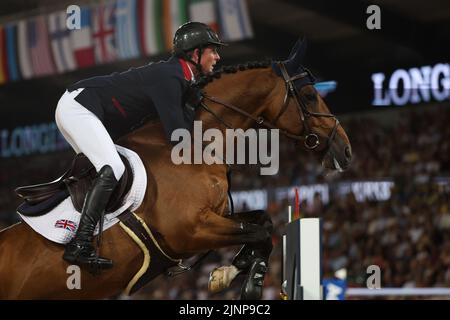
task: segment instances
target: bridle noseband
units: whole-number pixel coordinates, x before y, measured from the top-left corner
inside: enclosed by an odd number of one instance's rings
[[[320,144],[319,135],[312,131],[308,123],[308,119],[311,117],[327,117],[335,119],[335,124],[326,142],[327,148],[325,153],[328,153],[330,149],[337,132],[337,128],[339,125],[339,121],[333,114],[312,112],[307,109],[307,104],[302,96],[299,95],[297,89],[294,84],[295,81],[302,79],[308,76],[313,78],[309,70],[304,68],[305,71],[294,76],[290,77],[283,62],[278,62],[277,64],[280,69],[286,85],[286,94],[284,99],[284,103],[273,124],[262,117],[257,117],[233,105],[227,103],[215,97],[204,95],[204,98],[210,101],[221,105],[251,119],[258,124],[266,127],[270,129],[278,129],[284,135],[291,139],[298,141],[303,141],[305,148],[312,150],[316,149]],[[296,103],[298,113],[303,125],[303,134],[298,135],[290,133],[285,130],[279,129],[276,125],[289,106],[290,98],[293,98]],[[205,104],[202,101],[201,105],[206,111],[210,113],[220,122],[228,128],[233,128],[221,118]]]

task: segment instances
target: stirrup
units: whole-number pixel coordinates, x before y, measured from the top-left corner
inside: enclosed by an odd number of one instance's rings
[[[87,268],[89,273],[90,273],[95,276],[100,274],[102,270],[105,270],[113,268],[113,264],[112,260],[105,258],[97,256],[91,258],[94,258],[86,264],[84,264]]]

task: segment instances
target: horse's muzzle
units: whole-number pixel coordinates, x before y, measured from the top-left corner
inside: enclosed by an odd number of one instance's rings
[[[350,166],[352,158],[352,153],[351,146],[343,141],[340,137],[336,137],[335,142],[334,140],[330,147],[324,156],[323,161],[323,166],[327,169],[338,171],[344,171]]]

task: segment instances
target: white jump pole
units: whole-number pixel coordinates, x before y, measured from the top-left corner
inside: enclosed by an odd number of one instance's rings
[[[323,300],[322,271],[322,252],[321,239],[322,237],[321,218],[304,218],[290,222],[286,227],[286,235],[283,236],[283,279],[282,284],[289,300]]]
[[[300,284],[303,289],[303,300],[322,300],[323,298],[322,276],[321,249],[321,222],[319,218],[304,218],[300,220]]]

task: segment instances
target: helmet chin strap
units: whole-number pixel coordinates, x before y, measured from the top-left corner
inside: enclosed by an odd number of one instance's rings
[[[201,76],[205,75],[203,73],[201,62],[201,58],[203,53],[203,47],[200,47],[199,49],[198,60],[196,66],[196,67],[198,71],[200,76]]]
[[[189,57],[186,53],[185,56],[186,61],[187,61],[193,64],[196,68],[200,77],[204,75],[202,68],[201,62],[201,58],[203,53],[203,49],[202,47],[198,47],[199,51],[197,62],[194,62],[191,57]]]

